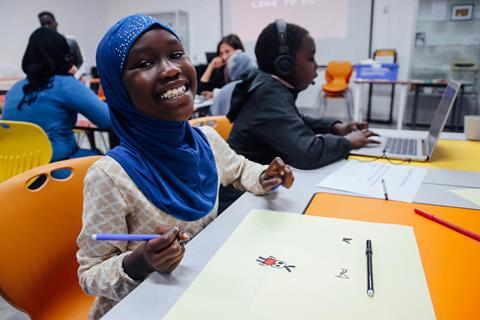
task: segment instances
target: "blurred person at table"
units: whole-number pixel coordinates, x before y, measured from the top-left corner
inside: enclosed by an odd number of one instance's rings
[[[234,34],[230,34],[221,39],[217,46],[217,55],[210,63],[200,79],[198,91],[204,96],[209,99],[213,97],[213,90],[216,88],[221,88],[228,82],[227,79],[225,68],[229,58],[238,50],[244,51],[244,47],[239,37]]]
[[[249,74],[257,68],[253,59],[246,53],[240,50],[237,50],[229,59],[226,66],[226,72],[229,83],[220,89],[214,95],[214,99],[212,104],[210,107],[210,111],[212,115],[226,115],[230,108],[231,96],[236,84],[247,78]]]
[[[78,43],[75,38],[69,35],[65,37],[69,47],[70,53],[71,62],[75,65],[78,70],[83,65],[83,58]],[[57,32],[58,24],[53,14],[53,13],[47,11],[43,11],[38,14],[39,21],[41,26],[45,27]]]
[[[67,159],[99,154],[97,150],[79,149],[73,132],[77,119],[77,113],[82,114],[100,128],[110,128],[109,112],[106,104],[102,101],[89,89],[73,77],[76,68],[71,61],[69,48],[66,39],[58,33],[50,29],[42,27],[34,31],[30,37],[22,62],[22,68],[28,78],[19,81],[8,91],[3,112],[3,119],[7,120],[31,122],[40,126],[47,134],[52,144],[53,150],[52,162]]]

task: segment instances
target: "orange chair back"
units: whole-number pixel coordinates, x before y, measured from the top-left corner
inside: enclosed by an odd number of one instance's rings
[[[226,116],[205,116],[207,117],[202,117],[189,120],[190,126],[209,126],[213,127],[224,140],[227,140],[229,136],[232,129],[232,125]]]
[[[2,255],[0,262],[0,295],[9,303],[28,314],[33,319],[86,319],[94,298],[84,294],[79,285],[77,274],[78,265],[76,258],[77,245],[76,240],[82,225],[83,182],[86,172],[93,162],[102,157],[96,156],[68,160],[52,163],[26,171],[0,184],[0,202],[2,206],[0,213],[0,251]],[[61,168],[69,168],[72,174],[63,180],[52,178],[52,172]],[[32,178],[39,176],[46,177],[46,181],[37,190],[30,190]]]
[[[349,81],[352,74],[353,68],[352,64],[348,61],[330,61],[327,66],[325,74],[325,78],[327,82],[322,88],[324,92],[328,95],[341,95],[346,89],[347,91]]]

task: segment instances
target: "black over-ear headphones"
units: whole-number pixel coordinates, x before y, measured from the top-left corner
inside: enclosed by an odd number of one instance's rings
[[[287,22],[283,19],[276,19],[275,22],[278,35],[279,43],[278,51],[279,55],[276,58],[274,62],[274,66],[276,70],[280,75],[287,76],[291,74],[294,68],[294,60],[289,53],[289,49],[287,41]]]

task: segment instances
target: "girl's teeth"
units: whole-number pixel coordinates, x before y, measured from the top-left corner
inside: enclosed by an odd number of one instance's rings
[[[186,92],[186,88],[185,86],[181,86],[181,87],[169,90],[162,95],[161,98],[162,100],[169,99],[182,95]]]

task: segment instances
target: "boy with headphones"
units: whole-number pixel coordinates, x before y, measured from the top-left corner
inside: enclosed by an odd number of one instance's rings
[[[306,29],[294,24],[288,24],[280,18],[267,26],[260,34],[256,44],[255,50],[259,71],[250,75],[247,79],[237,85],[233,93],[230,111],[227,116],[234,125],[228,141],[229,145],[237,152],[256,162],[267,164],[278,155],[292,166],[301,169],[315,169],[346,157],[352,148],[359,148],[369,143],[376,143],[369,137],[377,135],[369,130],[367,124],[354,122],[346,123],[324,119],[316,119],[301,115],[295,104],[298,93],[306,89],[317,75],[317,64],[315,60],[315,42]]]

